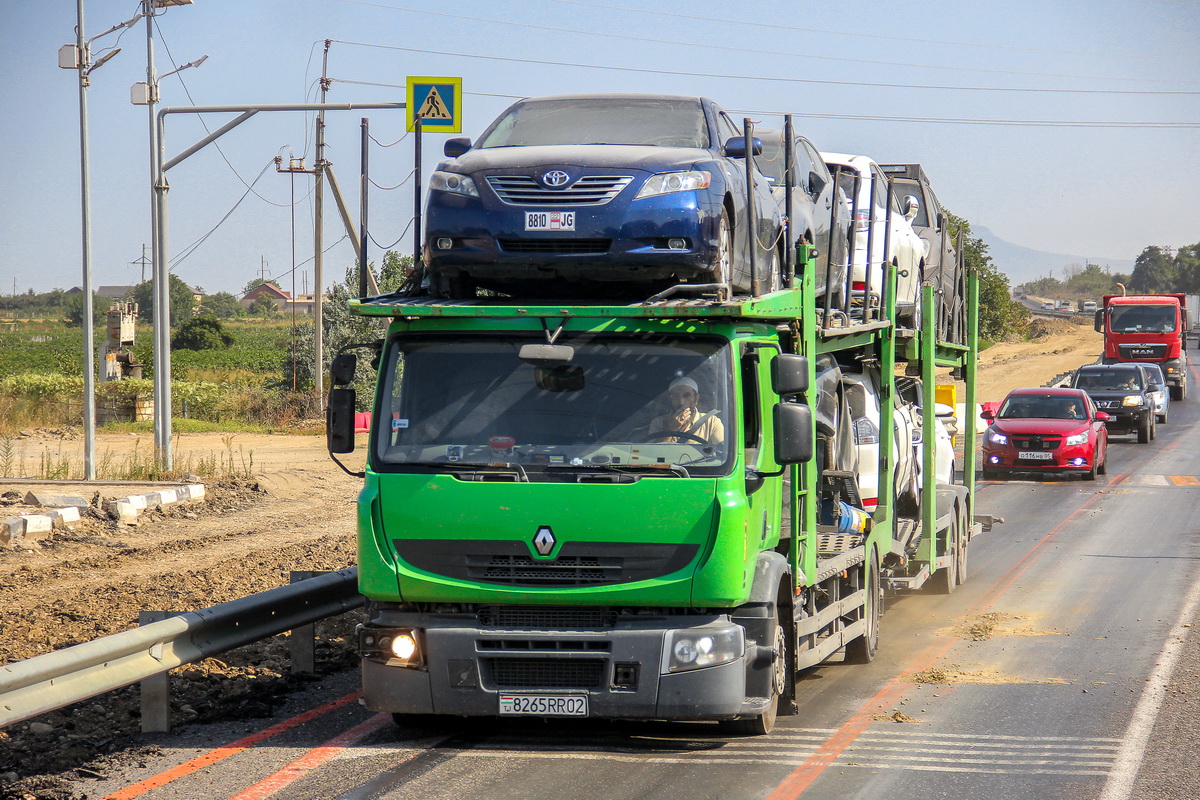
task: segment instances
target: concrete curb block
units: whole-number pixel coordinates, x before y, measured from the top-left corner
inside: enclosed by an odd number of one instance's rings
[[[0,547],[20,547],[23,543],[37,548],[36,542],[57,528],[64,527],[81,520],[81,510],[90,506],[84,501],[80,504],[56,508],[43,514],[24,514],[0,520]],[[103,510],[115,518],[119,524],[136,525],[139,517],[145,510],[185,502],[195,502],[205,499],[205,488],[203,484],[189,484],[182,486],[150,493],[106,500],[103,505]],[[82,500],[82,498],[45,497],[53,501],[68,499]]]

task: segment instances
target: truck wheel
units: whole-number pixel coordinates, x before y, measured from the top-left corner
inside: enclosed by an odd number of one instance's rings
[[[1148,443],[1151,438],[1151,424],[1149,415],[1142,418],[1142,419],[1137,430],[1137,441],[1140,443]]]
[[[873,551],[868,565],[864,565],[864,572],[866,596],[863,611],[863,619],[865,623],[863,634],[846,645],[844,661],[850,664],[863,664],[872,662],[877,652],[879,637],[879,620],[882,612],[883,594],[877,558]]]
[[[1181,401],[1186,398],[1186,383],[1182,383],[1178,385],[1169,387],[1170,394],[1172,399]]]
[[[948,547],[947,554],[951,559],[950,563],[932,575],[929,584],[933,592],[939,594],[952,594],[957,585],[958,563],[961,547],[959,539],[958,520],[956,515],[952,519],[948,537]]]
[[[968,554],[969,542],[966,537],[966,527],[960,527],[963,532],[958,541],[959,544],[956,556],[956,582],[959,586],[965,584],[968,574]]]
[[[779,613],[785,610],[777,606],[774,618],[772,635],[776,654],[772,668],[771,693],[769,706],[763,713],[753,717],[733,720],[724,720],[719,723],[720,729],[730,735],[743,736],[755,736],[768,734],[775,725],[781,700],[786,691],[786,681],[794,680],[795,675],[793,653],[788,640],[787,628],[780,624]]]

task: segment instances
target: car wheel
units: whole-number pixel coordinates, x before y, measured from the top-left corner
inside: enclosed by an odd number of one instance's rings
[[[1156,419],[1151,418],[1150,423],[1150,439],[1152,440],[1156,439],[1157,433],[1157,424]]]
[[[1157,422],[1161,424],[1167,424],[1168,420],[1169,411],[1169,407],[1165,408],[1163,413],[1157,416]]]
[[[783,262],[778,248],[774,248],[768,268],[768,274],[764,283],[765,289],[765,293],[773,293],[781,290],[783,286],[782,266]]]
[[[1137,431],[1137,441],[1140,443],[1148,443],[1151,438],[1151,415],[1145,415],[1139,424]]]
[[[1095,481],[1098,473],[1098,453],[1094,453],[1090,469],[1082,475],[1084,481]]]
[[[717,240],[717,251],[706,278],[710,283],[719,283],[729,287],[732,292],[731,282],[733,251],[733,234],[727,211],[723,209],[718,223]]]
[[[446,299],[472,299],[476,297],[476,288],[473,280],[461,273],[449,274],[440,272],[431,274],[430,281],[431,293],[436,297]]]
[[[1100,460],[1096,470],[1098,474],[1103,475],[1107,474],[1107,449],[1105,449],[1102,460]]]

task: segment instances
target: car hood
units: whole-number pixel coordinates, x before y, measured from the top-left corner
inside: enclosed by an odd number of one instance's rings
[[[1081,420],[1074,420],[1039,418],[1029,418],[1027,419],[998,419],[993,423],[992,428],[1002,433],[1018,435],[1027,434],[1043,434],[1068,435],[1086,430],[1087,426],[1086,422]]]
[[[472,150],[455,159],[441,163],[439,168],[461,173],[473,173],[485,170],[554,167],[615,168],[653,173],[674,169],[688,169],[698,162],[712,160],[710,151],[697,148],[665,147],[632,145],[552,145],[502,147]]]
[[[1129,389],[1125,390],[1104,391],[1088,390],[1088,395],[1095,401],[1106,400],[1120,400],[1129,395],[1141,395],[1145,393],[1140,389]]]

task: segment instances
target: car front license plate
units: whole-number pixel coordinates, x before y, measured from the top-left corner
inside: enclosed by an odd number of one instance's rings
[[[1053,460],[1053,453],[1049,452],[1035,451],[1021,451],[1018,455],[1019,459],[1032,460]]]
[[[576,213],[571,211],[530,211],[525,213],[525,231],[575,231],[575,221]]]
[[[499,712],[500,716],[521,715],[548,716],[588,716],[588,699],[586,695],[544,695],[522,694],[499,694]]]

